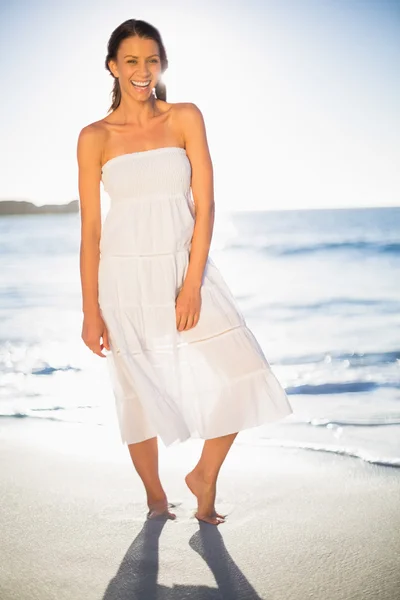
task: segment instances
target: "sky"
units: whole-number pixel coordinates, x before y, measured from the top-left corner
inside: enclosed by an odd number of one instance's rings
[[[78,198],[77,137],[84,126],[106,116],[111,100],[112,77],[103,67],[109,35],[123,21],[132,17],[148,21],[159,29],[166,47],[170,67],[164,75],[168,102],[194,102],[203,112],[214,170],[215,202],[220,210],[259,210],[385,206],[400,206],[400,0],[196,0],[154,0],[137,4],[127,0],[9,1],[0,0],[0,46],[2,87],[0,113],[0,200],[29,200],[38,205],[49,203],[62,204]]]

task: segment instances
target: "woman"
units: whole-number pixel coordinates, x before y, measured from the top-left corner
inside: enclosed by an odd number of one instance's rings
[[[199,462],[184,480],[198,501],[197,519],[216,525],[225,520],[215,509],[217,475],[238,431],[285,417],[292,412],[287,396],[274,375],[257,341],[248,327],[226,283],[209,255],[214,219],[213,171],[202,113],[194,103],[166,103],[166,90],[160,78],[168,66],[165,48],[158,30],[144,21],[130,19],[116,28],[109,39],[106,67],[114,79],[113,100],[109,115],[81,129],[77,148],[82,229],[81,248],[81,274],[84,318],[81,338],[93,352],[104,358],[103,348],[109,351],[106,356],[113,388],[122,441],[127,444],[134,465],[145,486],[150,519],[160,515],[173,519],[158,472],[158,434],[167,446],[194,437],[206,440]],[[111,197],[111,206],[101,232],[100,197],[100,180]]]

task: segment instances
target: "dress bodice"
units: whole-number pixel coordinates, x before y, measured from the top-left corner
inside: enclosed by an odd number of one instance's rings
[[[180,147],[163,147],[150,150],[123,154],[112,158],[103,165],[102,172],[102,179],[105,191],[109,194],[112,202],[125,198],[143,200],[157,196],[187,195],[190,189],[191,167],[185,149]]]
[[[151,150],[123,154],[112,158],[103,165],[102,172],[103,185],[111,200],[110,208],[103,225],[100,247],[102,256],[129,255],[152,255],[181,251],[190,247],[194,224],[194,205],[191,195],[191,165],[185,149],[180,147],[162,147]]]

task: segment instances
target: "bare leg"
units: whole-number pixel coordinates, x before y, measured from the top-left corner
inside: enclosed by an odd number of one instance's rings
[[[174,520],[176,516],[168,510],[168,506],[167,497],[160,480],[158,470],[158,441],[156,436],[141,442],[128,445],[129,452],[134,466],[142,481],[145,487],[147,496],[147,501],[149,509],[148,518],[153,518],[162,515]]]
[[[214,504],[216,495],[216,484],[218,475],[223,462],[238,432],[221,437],[205,440],[201,456],[197,464],[193,470],[185,476],[185,481],[189,488],[197,498],[198,502],[198,509],[195,516],[199,520],[205,521],[209,523],[217,525],[221,522],[224,522],[224,517],[216,512]]]

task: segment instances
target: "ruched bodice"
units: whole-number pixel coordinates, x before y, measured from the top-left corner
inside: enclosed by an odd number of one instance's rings
[[[112,158],[103,165],[102,172],[103,185],[113,202],[125,199],[134,199],[142,201],[148,198],[153,198],[179,195],[186,196],[190,194],[191,168],[185,149],[180,147],[163,147],[154,149],[124,154]]]
[[[194,207],[191,195],[191,165],[184,148],[176,147],[164,147],[146,151],[129,153],[114,157],[103,165],[102,174],[103,185],[111,200],[110,208],[104,223],[100,248],[102,255],[142,255],[163,254],[189,249],[194,225]]]

